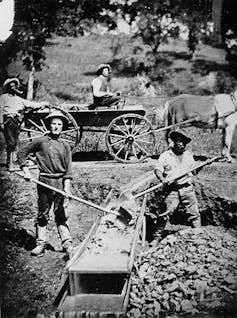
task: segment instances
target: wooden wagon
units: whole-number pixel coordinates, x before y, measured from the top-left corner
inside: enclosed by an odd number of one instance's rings
[[[67,117],[69,122],[68,129],[63,131],[62,138],[69,142],[73,153],[77,152],[80,141],[84,132],[100,132],[105,134],[105,141],[108,152],[116,161],[123,163],[129,163],[140,162],[151,155],[155,147],[155,134],[152,126],[150,122],[145,116],[145,109],[140,105],[124,106],[124,109],[100,108],[94,110],[90,110],[85,105],[71,104],[63,104],[59,106],[50,106],[38,111],[31,111],[25,114],[24,121],[19,138],[20,144],[27,143],[47,133],[47,129],[44,123],[45,117],[53,110],[59,110]]]

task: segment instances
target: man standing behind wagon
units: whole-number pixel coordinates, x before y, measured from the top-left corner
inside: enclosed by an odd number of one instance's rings
[[[187,137],[183,131],[172,131],[169,135],[169,145],[170,149],[161,154],[155,168],[155,173],[159,181],[167,186],[167,195],[165,199],[167,211],[164,213],[171,216],[180,203],[184,209],[189,223],[192,227],[200,227],[201,223],[197,199],[193,186],[192,173],[188,173],[170,184],[167,183],[167,179],[175,179],[176,177],[189,169],[194,167],[195,162],[192,153],[186,149],[186,145],[191,142],[191,138]]]
[[[109,64],[100,64],[97,69],[96,73],[97,77],[91,82],[93,97],[93,104],[89,106],[89,109],[94,109],[98,106],[106,106],[110,107],[116,105],[117,105],[122,101],[120,96],[118,96],[118,93],[112,93],[110,90],[110,86],[109,79],[111,72],[111,68]]]
[[[5,93],[0,96],[0,130],[4,132],[5,140],[6,144],[7,158],[7,166],[10,167],[14,160],[13,160],[17,145],[20,132],[21,124],[24,114],[25,110],[34,109],[40,109],[50,104],[47,102],[33,102],[22,98],[16,95],[21,93],[18,89],[20,85],[19,79],[15,78],[8,78],[3,84],[3,88],[5,89]]]
[[[66,194],[70,194],[70,182],[72,178],[72,158],[69,144],[60,137],[63,128],[67,128],[68,122],[67,118],[59,111],[54,111],[46,117],[45,122],[46,127],[49,129],[49,133],[31,142],[31,143],[20,149],[17,155],[19,164],[24,172],[24,177],[27,181],[31,179],[31,174],[26,164],[26,157],[32,152],[36,157],[37,164],[39,169],[39,181],[58,189],[63,190]],[[49,219],[49,212],[52,206],[59,235],[61,239],[63,249],[69,258],[72,254],[73,250],[71,234],[67,222],[68,217],[66,204],[67,206],[68,200],[64,199],[63,195],[40,185],[37,186],[38,198],[38,213],[36,221],[36,247],[30,252],[34,256],[42,256],[45,250],[47,239],[47,226]]]

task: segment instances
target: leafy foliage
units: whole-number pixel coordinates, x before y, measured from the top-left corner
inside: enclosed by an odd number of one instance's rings
[[[45,54],[43,50],[47,40],[54,32],[63,36],[67,35],[74,36],[83,35],[85,30],[89,30],[98,22],[105,24],[110,30],[116,27],[117,19],[122,16],[131,25],[135,20],[137,25],[138,31],[136,35],[142,39],[144,44],[148,45],[155,58],[151,63],[156,64],[159,59],[157,52],[160,44],[166,42],[170,37],[174,38],[179,35],[181,25],[185,25],[189,31],[188,47],[192,55],[200,38],[206,37],[209,33],[208,25],[211,20],[212,4],[212,0],[92,0],[15,0],[15,22],[13,30],[13,34],[0,48],[0,63],[1,73],[0,77],[5,77],[4,65],[8,64],[10,60],[20,55],[25,66],[30,70],[33,66],[36,70],[40,70],[44,64]],[[222,23],[223,42],[237,37],[237,27],[235,14],[235,0],[224,0]],[[131,69],[134,68],[133,61],[131,61]]]

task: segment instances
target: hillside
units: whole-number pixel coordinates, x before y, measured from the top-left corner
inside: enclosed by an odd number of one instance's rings
[[[53,103],[74,101],[77,102],[91,102],[90,83],[94,76],[96,68],[100,63],[110,63],[113,67],[113,82],[114,86],[124,90],[133,95],[135,94],[134,88],[137,84],[136,73],[134,68],[130,67],[130,75],[129,70],[121,69],[121,58],[125,58],[127,64],[134,58],[137,62],[144,61],[145,57],[152,58],[145,52],[149,52],[149,48],[141,44],[139,40],[130,41],[126,36],[122,37],[113,35],[97,35],[93,34],[87,36],[75,38],[69,37],[65,38],[61,37],[54,37],[49,41],[45,50],[46,56],[45,65],[41,71],[36,73],[35,77],[38,85],[36,89],[36,99],[46,99]],[[157,66],[157,75],[163,76],[164,81],[157,79],[152,82],[158,93],[168,96],[183,92],[198,93],[198,83],[206,79],[206,75],[210,72],[216,72],[227,68],[224,51],[220,49],[216,49],[206,45],[199,44],[193,59],[190,60],[185,40],[174,40],[167,44],[161,45],[159,49],[160,61]],[[18,74],[24,83],[27,83],[28,74],[21,65],[20,61],[9,65],[9,76],[15,76]],[[115,48],[116,43],[121,46],[119,53],[114,56],[111,47]],[[133,48],[134,46],[139,48],[138,52],[134,55]]]

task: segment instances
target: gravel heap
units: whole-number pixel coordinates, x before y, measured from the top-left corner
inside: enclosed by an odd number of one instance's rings
[[[169,235],[161,241],[155,240],[151,242],[148,249],[141,251],[136,260],[134,274],[133,272],[128,317],[163,317],[185,315],[190,315],[206,312],[215,311],[218,307],[228,311],[233,304],[227,304],[230,298],[237,299],[237,238],[224,230],[218,230],[218,228],[208,226],[198,229],[187,229],[179,231],[177,233]]]

